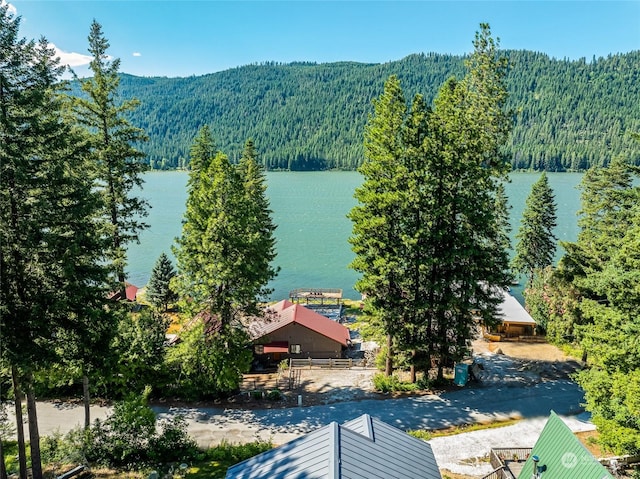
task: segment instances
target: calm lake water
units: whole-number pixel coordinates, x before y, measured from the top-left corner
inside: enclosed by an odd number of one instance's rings
[[[354,257],[348,241],[353,226],[346,216],[355,203],[353,192],[363,179],[355,172],[268,172],[267,176],[268,190],[276,231],[278,257],[275,262],[282,270],[271,286],[274,290],[271,300],[287,298],[290,290],[297,288],[343,288],[343,297],[357,299],[361,297],[353,288],[359,275],[347,267]],[[187,172],[152,172],[145,175],[145,184],[141,196],[147,199],[152,207],[146,220],[150,227],[142,233],[139,244],[131,245],[128,252],[128,280],[138,286],[146,285],[155,261],[163,251],[172,257],[171,249],[175,238],[181,234],[181,221],[185,209]],[[558,222],[555,234],[561,241],[575,241],[578,231],[576,214],[579,208],[579,192],[576,188],[583,175],[578,173],[548,173],[549,182],[556,195]],[[516,234],[525,202],[532,185],[539,177],[540,173],[513,173],[506,189],[511,207],[512,238]],[[556,259],[562,255],[562,249],[558,248]]]

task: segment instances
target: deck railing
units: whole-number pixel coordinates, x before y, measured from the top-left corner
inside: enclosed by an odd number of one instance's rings
[[[331,358],[325,359],[303,358],[290,358],[290,368],[310,368],[308,369],[317,368],[340,369],[350,369],[353,367],[364,367],[365,361],[361,359],[335,359]]]

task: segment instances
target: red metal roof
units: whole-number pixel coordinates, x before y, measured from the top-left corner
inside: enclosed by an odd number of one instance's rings
[[[278,313],[282,312],[285,309],[293,305],[293,303],[285,299],[280,301],[279,302],[269,306],[268,307],[267,309]]]
[[[285,326],[292,323],[296,323],[331,339],[347,347],[350,336],[348,328],[337,322],[329,319],[299,304],[292,304],[280,312],[279,318],[270,323],[268,323],[260,336],[261,337],[280,329]]]

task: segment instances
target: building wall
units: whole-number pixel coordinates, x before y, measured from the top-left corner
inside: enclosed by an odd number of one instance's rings
[[[293,358],[308,358],[308,357],[321,359],[326,358],[340,358],[342,353],[342,344],[296,323],[292,323],[287,325],[280,329],[269,334],[269,341],[287,341],[290,346],[300,344],[300,353],[290,353],[289,356]]]

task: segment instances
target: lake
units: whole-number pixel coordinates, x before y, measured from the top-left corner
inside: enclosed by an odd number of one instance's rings
[[[354,189],[361,184],[362,178],[358,172],[268,172],[266,176],[268,186],[267,191],[276,226],[277,252],[276,264],[282,269],[270,286],[274,289],[271,299],[276,300],[287,298],[290,290],[297,288],[342,288],[344,298],[360,299],[360,295],[353,288],[359,274],[347,267],[354,257],[348,242],[353,223],[345,216],[355,204]],[[164,252],[172,257],[171,249],[175,238],[181,234],[182,218],[185,210],[187,173],[182,171],[152,172],[145,174],[145,184],[141,196],[147,199],[152,207],[146,221],[151,226],[140,235],[140,244],[131,245],[128,250],[128,281],[138,286],[144,286],[159,255]],[[576,188],[583,175],[579,173],[546,173],[556,196],[558,223],[555,233],[560,241],[575,241],[578,231],[576,214],[579,208],[579,192]],[[540,177],[540,173],[513,173],[506,190],[511,206],[512,242],[519,226],[526,199],[534,182]],[[558,248],[556,260],[562,255],[562,249]],[[519,287],[514,291],[519,297]]]

